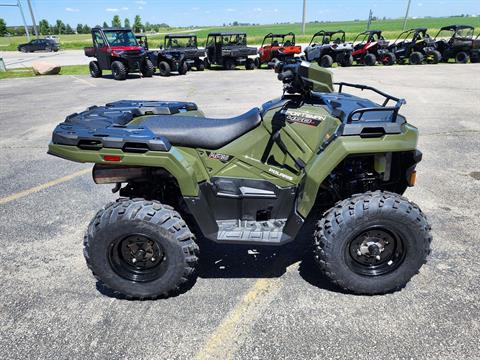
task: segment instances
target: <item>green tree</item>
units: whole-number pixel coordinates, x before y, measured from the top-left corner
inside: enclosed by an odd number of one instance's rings
[[[105,28],[109,28],[109,26],[104,20],[102,27]]]
[[[130,20],[127,18],[125,18],[124,21],[124,27],[126,28],[130,28]]]
[[[50,34],[51,30],[51,29],[50,25],[46,19],[41,19],[39,23],[39,30],[42,35],[45,35]]]
[[[75,34],[75,32],[69,24],[67,24],[65,28],[65,34]]]
[[[60,20],[56,20],[56,23],[54,27],[54,33],[59,34],[64,34],[66,29],[65,24]]]
[[[6,23],[4,19],[2,18],[0,18],[0,36],[2,36],[2,37],[6,35],[7,31]]]
[[[142,31],[143,26],[141,21],[141,17],[138,15],[136,15],[134,19],[133,29],[132,30],[137,33]]]
[[[115,15],[112,20],[112,27],[121,27],[121,21],[119,16],[117,15]]]
[[[84,25],[83,26],[83,30],[82,30],[84,34],[87,34],[91,32],[91,28],[86,24]]]
[[[77,24],[76,30],[77,34],[82,34],[83,32],[83,25],[79,23],[80,24]]]

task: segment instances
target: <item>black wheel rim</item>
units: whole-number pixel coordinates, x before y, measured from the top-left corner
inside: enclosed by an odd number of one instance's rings
[[[112,268],[118,275],[128,280],[139,282],[149,282],[159,278],[164,275],[168,267],[168,260],[163,246],[156,241],[144,235],[138,234],[134,234],[118,239],[112,243],[109,249],[109,261]]]
[[[388,274],[394,271],[403,263],[406,253],[405,243],[402,236],[396,232],[380,227],[371,227],[360,232],[349,241],[346,247],[345,256],[346,262],[349,268],[354,272],[360,275],[367,276],[379,276]]]

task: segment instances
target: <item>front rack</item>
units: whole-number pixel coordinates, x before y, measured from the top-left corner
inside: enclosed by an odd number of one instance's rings
[[[365,113],[374,112],[385,112],[392,111],[391,122],[396,122],[399,111],[402,105],[406,103],[405,99],[395,97],[373,87],[368,86],[359,84],[355,84],[343,82],[337,82],[333,84],[340,86],[338,92],[342,94],[343,86],[355,88],[362,90],[369,90],[378,94],[384,97],[385,99],[381,106],[382,107],[378,107],[360,108],[353,111],[348,115],[346,122],[347,124],[351,124],[354,121],[360,121]],[[389,101],[394,101],[397,103],[393,106],[386,106]],[[354,120],[354,116],[358,114],[358,115]]]

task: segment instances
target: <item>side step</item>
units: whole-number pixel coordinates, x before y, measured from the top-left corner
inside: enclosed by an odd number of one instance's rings
[[[221,220],[217,221],[218,231],[217,241],[229,243],[259,243],[272,244],[285,242],[289,237],[282,232],[287,219],[273,219],[266,221],[243,221],[235,219],[233,220]]]

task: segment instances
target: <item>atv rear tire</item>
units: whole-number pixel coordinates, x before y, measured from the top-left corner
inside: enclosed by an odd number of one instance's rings
[[[146,59],[142,65],[140,70],[141,70],[142,75],[145,77],[152,77],[154,73],[155,68],[153,64],[150,60],[151,59]]]
[[[364,61],[365,65],[369,66],[373,66],[376,65],[376,60],[377,62],[376,56],[374,54],[368,53],[370,54],[366,54]]]
[[[130,299],[142,299],[162,297],[167,297],[181,292],[185,286],[194,279],[198,256],[198,247],[194,241],[194,236],[178,213],[170,207],[155,201],[147,201],[143,199],[120,199],[116,202],[110,203],[97,213],[90,223],[84,239],[84,253],[87,265],[99,282],[113,291],[115,295],[121,294]]]
[[[197,71],[204,71],[205,69],[205,64],[203,60],[199,59],[195,62],[195,67]]]
[[[166,77],[170,76],[171,69],[169,64],[167,62],[163,61],[161,61],[158,66],[160,75]]]
[[[319,62],[319,64],[321,67],[328,68],[332,66],[333,64],[333,58],[329,55],[326,55],[322,56]]]
[[[465,64],[469,62],[470,57],[466,52],[462,51],[460,52],[458,52],[455,58],[456,63],[460,63]]]
[[[178,71],[179,75],[185,75],[188,71],[189,70],[188,65],[186,62],[182,62],[179,67]]]
[[[337,60],[338,63],[343,67],[348,67],[353,65],[353,56],[350,54],[342,54]]]
[[[235,61],[233,59],[229,58],[228,58],[224,60],[223,65],[224,69],[227,70],[234,70],[236,66],[235,65]]]
[[[115,80],[125,80],[127,76],[127,70],[125,66],[122,62],[118,61],[113,61],[111,65],[112,74]]]
[[[318,222],[314,236],[314,259],[325,275],[340,288],[358,294],[383,294],[401,289],[417,273],[429,254],[432,237],[430,233],[431,228],[426,217],[417,206],[398,194],[388,192],[376,191],[355,195],[338,203],[326,212],[322,220]]]
[[[409,63],[412,65],[419,65],[423,63],[424,57],[422,53],[418,52],[414,52],[410,55],[409,59]]]
[[[101,70],[97,61],[91,61],[89,64],[89,69],[90,73],[93,78],[97,78],[102,76],[102,70]]]
[[[255,61],[253,59],[249,58],[247,58],[245,65],[245,69],[248,70],[254,70],[256,68],[255,63]]]
[[[440,52],[436,50],[433,50],[427,54],[427,63],[430,64],[438,64],[441,60],[442,56]]]

